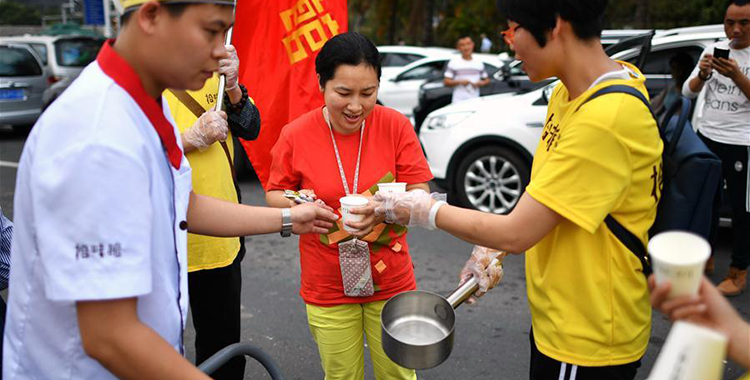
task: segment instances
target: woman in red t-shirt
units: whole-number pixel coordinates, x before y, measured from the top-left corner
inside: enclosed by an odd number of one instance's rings
[[[433,178],[412,126],[404,116],[394,110],[376,105],[381,70],[379,53],[373,43],[359,33],[346,33],[334,37],[325,44],[316,59],[316,70],[326,106],[311,111],[284,127],[272,152],[273,158],[266,198],[270,206],[287,207],[294,204],[284,197],[284,190],[308,190],[335,210],[340,210],[339,198],[351,194],[371,196],[377,191],[377,183],[394,182],[407,182],[407,191],[418,189],[429,191],[427,183]],[[325,235],[303,235],[300,239],[301,285],[300,293],[306,304],[310,330],[318,346],[326,378],[362,379],[364,375],[364,349],[363,334],[367,336],[376,379],[416,379],[415,371],[399,367],[384,354],[381,345],[380,312],[386,300],[400,292],[417,289],[406,239],[406,227],[384,223],[384,217],[375,215],[371,206],[364,207],[365,220],[347,225],[356,230],[356,238],[344,229],[341,220]],[[360,278],[369,282],[369,292],[350,284],[351,272],[363,267],[368,273]],[[346,248],[357,245],[364,258],[359,261],[350,261]]]

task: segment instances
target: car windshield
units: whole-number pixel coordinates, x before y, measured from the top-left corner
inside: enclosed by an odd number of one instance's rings
[[[102,44],[100,40],[85,38],[78,38],[74,39],[62,39],[55,42],[55,52],[58,65],[68,67],[83,67],[87,65],[95,59]]]
[[[19,77],[38,76],[42,74],[42,69],[37,60],[31,53],[29,50],[21,48],[5,46],[0,46],[0,77]]]

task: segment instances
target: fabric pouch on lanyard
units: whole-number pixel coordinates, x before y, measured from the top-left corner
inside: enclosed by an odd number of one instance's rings
[[[342,277],[343,286],[345,295],[351,297],[368,297],[374,295],[374,287],[370,259],[370,250],[367,242],[359,240],[355,237],[351,240],[338,244],[339,252],[339,261]],[[327,108],[324,108],[324,115],[330,131],[333,145],[346,196],[351,195],[346,178],[330,120],[330,118]],[[362,150],[362,142],[364,138],[365,123],[363,121],[360,132],[360,141],[359,146],[353,186],[353,194],[357,193],[361,154]]]
[[[368,297],[374,295],[374,287],[373,283],[370,259],[370,250],[367,242],[355,238],[348,241],[339,243],[339,260],[342,276],[343,286],[345,295],[351,297]]]

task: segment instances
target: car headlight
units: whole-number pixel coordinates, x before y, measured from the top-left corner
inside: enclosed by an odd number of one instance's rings
[[[424,122],[428,129],[441,129],[450,128],[455,126],[459,124],[471,116],[475,112],[471,111],[467,111],[463,112],[459,112],[442,114],[428,117],[428,119]]]

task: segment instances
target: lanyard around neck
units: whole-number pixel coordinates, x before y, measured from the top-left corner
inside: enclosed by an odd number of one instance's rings
[[[347,196],[351,194],[357,194],[358,180],[359,175],[361,154],[365,125],[365,121],[363,120],[360,133],[360,138],[356,165],[352,193],[350,192],[337,145],[335,140],[328,110],[326,107],[324,114],[330,132],[337,161],[345,192]]]

